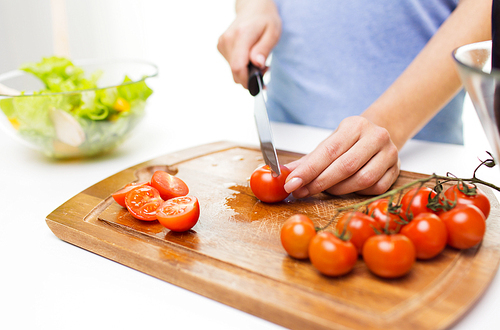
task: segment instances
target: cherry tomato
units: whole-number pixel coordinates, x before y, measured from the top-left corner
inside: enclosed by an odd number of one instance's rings
[[[191,229],[198,221],[200,213],[200,209],[198,199],[193,196],[180,196],[182,197],[177,197],[167,200],[161,204],[156,213],[157,219],[166,228],[176,232],[182,232]]]
[[[480,209],[473,205],[468,205],[458,204],[452,209],[442,213],[439,216],[446,226],[448,234],[447,243],[452,247],[459,249],[466,249],[474,246],[482,241],[486,228],[486,224],[484,214]]]
[[[287,177],[291,171],[286,167],[280,164],[281,175],[274,177],[270,168],[267,164],[256,169],[252,174],[250,180],[250,187],[255,196],[261,201],[267,203],[274,203],[282,201],[290,195],[284,189],[284,185]]]
[[[387,229],[392,232],[400,231],[399,230],[401,226],[397,223],[401,221],[401,209],[399,208],[393,203],[389,209],[389,200],[386,198],[382,198],[370,203],[368,206],[368,215],[374,218],[379,223],[381,227]]]
[[[419,259],[429,259],[434,257],[440,253],[445,248],[447,241],[447,231],[446,226],[438,216],[433,213],[424,212],[418,214],[410,223],[402,227],[400,233],[408,237],[412,241],[415,246],[416,252],[416,257]]]
[[[163,200],[167,200],[171,198],[183,196],[187,195],[189,193],[189,189],[185,182],[178,177],[171,175],[164,171],[155,171],[151,179],[151,185],[159,191],[160,195]]]
[[[140,220],[151,221],[156,220],[156,210],[161,204],[163,202],[157,189],[148,185],[144,185],[142,186],[136,187],[127,193],[125,199],[125,204],[130,213],[136,218]]]
[[[125,197],[127,193],[136,187],[150,184],[147,182],[135,182],[127,184],[124,188],[123,188],[119,190],[112,194],[113,199],[120,205],[123,207],[126,207],[125,202]]]
[[[460,190],[458,184],[449,188],[445,191],[444,196],[451,201],[457,200],[457,204],[470,204],[475,206],[479,208],[483,213],[486,219],[488,218],[490,211],[491,207],[490,202],[486,195],[476,186],[475,195],[471,190],[471,194],[467,194]],[[475,186],[467,185],[468,189],[465,191],[469,191]],[[464,187],[461,183],[460,188]]]
[[[432,198],[436,196],[436,192],[430,188],[426,187],[416,187],[406,192],[401,200],[401,214],[405,220],[410,220],[415,217],[419,214],[424,212],[431,213],[435,213],[427,207],[429,196]]]
[[[346,229],[350,234],[350,240],[356,248],[359,254],[363,253],[362,252],[362,248],[366,240],[370,237],[375,235],[376,233],[374,229],[381,230],[380,223],[371,217],[361,212],[350,212],[346,213],[341,217],[337,223],[336,228],[337,232],[341,233]]]
[[[286,252],[292,257],[299,259],[306,259],[309,257],[308,250],[310,241],[316,234],[316,229],[311,219],[305,215],[301,214],[295,214],[285,221],[281,229],[281,243]]]
[[[311,262],[316,269],[324,275],[333,276],[338,276],[346,274],[352,270],[357,260],[358,256],[355,246],[350,241],[343,241],[330,232],[320,232],[314,236],[309,245],[309,255]]]
[[[365,243],[363,249],[363,258],[369,270],[380,277],[389,278],[395,278],[400,277],[408,273],[411,269],[416,259],[416,254],[415,247],[409,238],[401,234],[394,234],[390,235],[383,234],[370,237]]]

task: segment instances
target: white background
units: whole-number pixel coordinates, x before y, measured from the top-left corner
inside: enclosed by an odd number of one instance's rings
[[[101,180],[128,167],[175,150],[220,140],[259,144],[253,122],[253,101],[248,92],[233,83],[227,64],[216,49],[217,39],[234,18],[234,0],[141,0],[66,0],[69,53],[73,59],[90,58],[138,58],[151,61],[159,66],[160,76],[150,82],[154,92],[149,103],[146,117],[132,136],[114,153],[97,159],[60,162],[51,161],[11,140],[4,134],[0,134],[0,201],[2,210],[0,232],[0,299],[4,305],[0,310],[0,328],[11,329],[131,329],[142,328],[277,329],[274,325],[133,270],[63,242],[54,236],[45,223],[45,216],[74,195]],[[0,0],[0,73],[15,69],[22,63],[53,54],[54,46],[50,0]],[[464,148],[414,142],[410,143],[401,151],[402,169],[426,173],[450,171],[459,176],[471,175],[471,169],[489,148],[470,104],[465,111],[466,143]],[[471,312],[455,328],[460,329],[484,328],[493,329],[500,320],[491,308],[500,304],[500,280],[496,280]],[[276,126],[275,137],[278,147],[308,153],[329,131],[297,128],[298,135],[287,134],[288,127]]]

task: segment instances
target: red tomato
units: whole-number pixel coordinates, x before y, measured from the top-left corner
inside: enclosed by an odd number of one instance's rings
[[[160,195],[163,200],[167,200],[171,198],[183,196],[187,195],[189,193],[189,189],[185,182],[179,178],[168,173],[164,171],[156,171],[153,175],[151,179],[151,185],[159,191]]]
[[[182,197],[177,197],[167,200],[161,204],[156,213],[158,220],[163,226],[172,231],[181,232],[191,229],[198,221],[200,213],[200,209],[198,199],[193,196],[180,196]]]
[[[439,216],[446,226],[448,234],[447,243],[452,247],[459,249],[466,249],[474,246],[482,241],[486,228],[486,224],[484,215],[480,209],[473,205],[464,205],[458,204],[452,209],[442,213]]]
[[[256,169],[252,174],[250,180],[250,187],[255,196],[261,201],[267,203],[273,203],[282,201],[290,195],[284,189],[284,185],[287,177],[291,171],[287,167],[280,165],[281,174],[277,177],[274,177],[270,168],[267,164]]]
[[[375,235],[376,233],[373,229],[381,230],[380,224],[376,220],[369,216],[361,212],[348,212],[341,217],[337,223],[336,228],[337,232],[341,233],[346,229],[350,235],[349,241],[350,240],[356,248],[358,252],[358,254],[362,254],[362,248],[366,240],[370,237]]]
[[[444,196],[451,201],[457,200],[457,204],[470,204],[475,206],[479,208],[483,213],[486,219],[488,218],[490,211],[490,202],[486,195],[476,186],[476,194],[467,194],[459,190],[458,184],[449,188],[445,191]],[[469,190],[474,187],[471,185],[467,185]],[[460,185],[461,188],[464,185]]]
[[[392,232],[399,231],[401,225],[397,223],[401,221],[401,211],[394,203],[389,210],[389,200],[386,198],[382,198],[370,203],[368,206],[368,215],[374,218],[380,224],[381,228],[385,228]]]
[[[157,189],[148,185],[144,185],[142,186],[136,187],[127,193],[125,199],[125,204],[130,213],[136,218],[142,220],[148,221],[152,221],[156,220],[156,210],[161,204],[163,202]]]
[[[292,257],[299,259],[306,259],[309,257],[308,250],[310,241],[316,234],[316,229],[311,219],[305,215],[301,214],[295,214],[285,221],[282,227],[280,236],[282,245],[286,252]]]
[[[358,256],[355,246],[350,241],[343,241],[330,232],[320,232],[314,236],[309,245],[309,255],[311,262],[316,269],[324,275],[333,276],[338,276],[346,274],[352,270],[357,260]]]
[[[363,249],[363,258],[369,270],[380,277],[389,278],[395,278],[400,277],[408,273],[411,269],[416,259],[416,253],[414,244],[406,236],[399,234],[388,235],[383,234],[370,237],[365,243]]]
[[[403,226],[400,233],[406,236],[414,243],[416,251],[416,255],[418,259],[429,259],[434,257],[440,253],[445,248],[447,241],[447,231],[446,226],[436,214],[424,212],[419,214],[407,225]]]
[[[424,212],[431,213],[435,213],[427,207],[429,196],[432,198],[436,196],[436,192],[430,188],[426,187],[416,187],[406,192],[401,200],[401,214],[405,220],[410,220],[415,217],[419,214]]]
[[[123,188],[112,194],[113,199],[120,205],[123,207],[126,207],[125,202],[125,197],[127,193],[136,187],[150,184],[147,182],[134,182],[128,184]]]

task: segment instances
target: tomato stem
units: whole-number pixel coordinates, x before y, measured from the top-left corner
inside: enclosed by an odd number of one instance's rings
[[[494,167],[495,163],[493,159],[488,159],[481,162],[479,166],[475,169],[471,178],[459,178],[449,173],[445,176],[436,175],[435,173],[427,177],[415,180],[395,189],[390,190],[385,193],[355,204],[337,208],[334,215],[325,226],[317,228],[319,232],[326,229],[334,222],[336,218],[341,212],[349,210],[356,210],[364,206],[366,206],[375,201],[386,197],[390,197],[390,203],[396,194],[402,192],[406,189],[418,184],[422,187],[425,183],[435,179],[436,181],[436,187],[441,187],[443,183],[455,181],[462,182],[468,182],[474,184],[481,184],[496,190],[500,192],[500,187],[476,177],[476,172],[481,166]],[[341,234],[341,236],[344,232],[345,228]],[[441,188],[437,189],[441,191]]]

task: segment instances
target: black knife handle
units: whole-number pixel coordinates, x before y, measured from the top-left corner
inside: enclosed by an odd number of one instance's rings
[[[248,65],[249,76],[248,81],[248,89],[249,91],[252,96],[256,96],[260,91],[258,81],[259,78],[261,82],[261,86],[263,86],[263,76],[261,70],[250,62]]]

